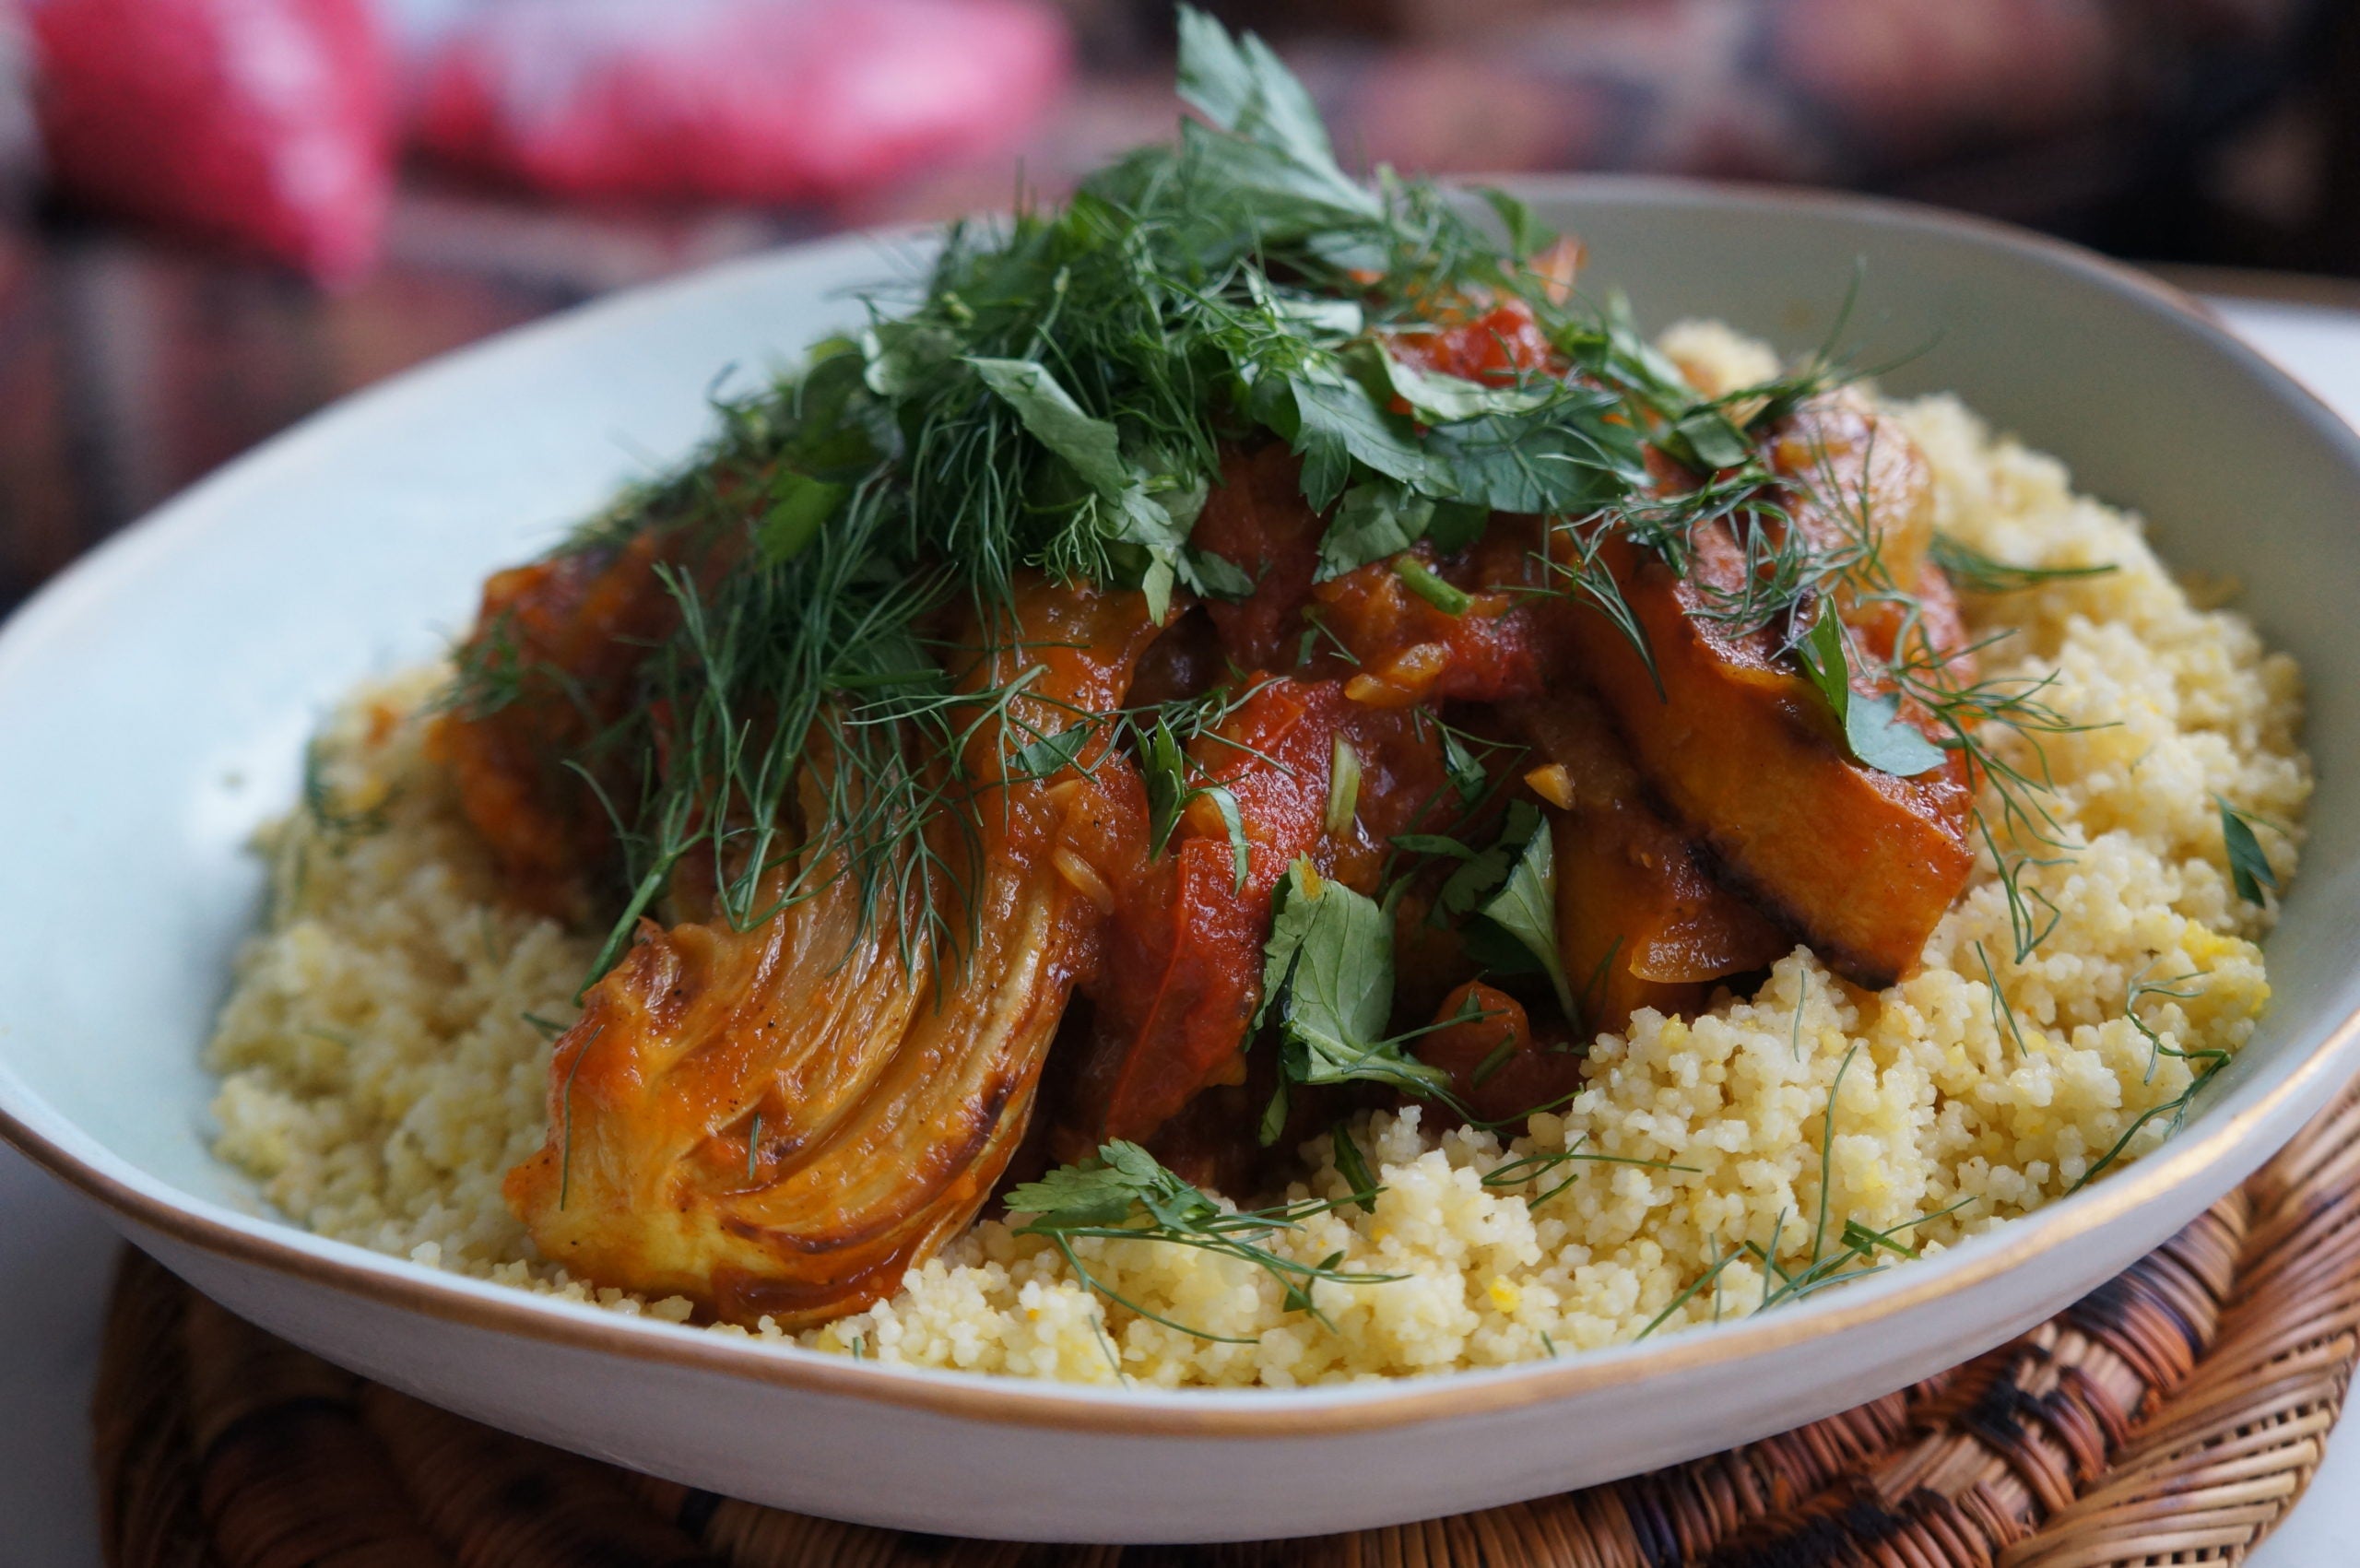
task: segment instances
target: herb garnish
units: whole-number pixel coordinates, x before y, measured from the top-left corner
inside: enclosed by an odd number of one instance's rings
[[[1794,651],[1811,684],[1828,702],[1852,755],[1864,765],[1903,777],[1922,773],[1941,764],[1946,753],[1899,715],[1899,700],[1894,693],[1855,691],[1846,649],[1846,632],[1831,601],[1823,599],[1819,614]]]
[[[2166,1045],[2156,1030],[2141,1019],[2136,1008],[2143,996],[2157,996],[2182,1000],[2191,999],[2197,993],[2184,988],[2203,976],[2195,971],[2165,982],[2147,982],[2142,969],[2126,986],[2125,1018],[2151,1045],[2148,1081],[2160,1057],[2166,1055],[2202,1064],[2192,1069],[2190,1081],[2179,1094],[2142,1113],[2068,1190],[2069,1195],[2086,1185],[2117,1162],[2135,1137],[2153,1121],[2169,1117],[2168,1133],[2178,1131],[2195,1097],[2229,1061],[2231,1053],[2217,1046],[2190,1051]]]
[[[1565,970],[1556,931],[1556,878],[1552,833],[1546,819],[1526,805],[1529,826],[1522,827],[1522,842],[1512,853],[1502,884],[1475,912],[1477,918],[1511,939],[1548,978],[1566,1019],[1578,1028],[1581,1015]],[[1509,844],[1519,829],[1518,813],[1511,810],[1509,832],[1501,843]]]
[[[2255,817],[2230,805],[2224,797],[2215,795],[2224,848],[2230,866],[2234,889],[2239,898],[2257,906],[2266,903],[2262,890],[2280,891],[2276,876],[2254,832]]]
[[[1005,1198],[1009,1214],[1032,1216],[1014,1233],[1044,1236],[1056,1246],[1081,1285],[1140,1316],[1194,1337],[1221,1343],[1255,1343],[1254,1338],[1220,1335],[1167,1318],[1117,1293],[1092,1272],[1071,1245],[1080,1238],[1150,1242],[1186,1246],[1252,1263],[1283,1286],[1286,1309],[1305,1312],[1332,1330],[1334,1326],[1312,1301],[1308,1287],[1320,1280],[1356,1284],[1389,1281],[1401,1277],[1340,1269],[1341,1254],[1307,1265],[1270,1250],[1263,1243],[1313,1217],[1355,1202],[1366,1208],[1376,1194],[1373,1187],[1333,1201],[1311,1201],[1247,1211],[1230,1211],[1134,1143],[1111,1139],[1093,1159],[1053,1170],[1038,1180],[1011,1188]]]
[[[1823,1118],[1818,1207],[1810,1254],[1800,1269],[1779,1262],[1786,1213],[1776,1218],[1767,1245],[1748,1239],[1729,1247],[1703,1275],[1687,1286],[1634,1336],[1634,1341],[1647,1338],[1705,1288],[1713,1288],[1718,1317],[1718,1278],[1739,1259],[1751,1256],[1766,1270],[1765,1290],[1755,1311],[1763,1311],[1882,1270],[1875,1256],[1881,1251],[1909,1259],[1918,1256],[1918,1250],[1898,1240],[1903,1233],[1957,1211],[1974,1200],[1971,1197],[1879,1232],[1847,1217],[1831,1248],[1828,1239],[1835,1109],[1842,1082],[1860,1045],[1857,1041],[1847,1051],[1832,1081]]]
[[[1362,765],[1358,751],[1339,734],[1332,743],[1329,791],[1323,816],[1323,827],[1330,837],[1340,837],[1350,832],[1355,819],[1362,777]]]
[[[1431,1096],[1447,1086],[1447,1074],[1408,1055],[1403,1046],[1419,1032],[1386,1036],[1394,991],[1393,909],[1317,872],[1307,859],[1296,860],[1274,890],[1272,932],[1265,947],[1264,999],[1255,1023],[1277,1021],[1282,1085],[1271,1117],[1266,1117],[1263,1142],[1272,1143],[1284,1118],[1285,1084],[1312,1085],[1373,1080],[1417,1096]]]
[[[1545,974],[1565,1017],[1578,1028],[1583,1014],[1565,970],[1556,933],[1554,839],[1543,812],[1529,800],[1510,801],[1498,839],[1480,852],[1449,834],[1408,834],[1394,839],[1398,848],[1459,861],[1438,889],[1432,918],[1434,923],[1456,922],[1470,956],[1490,970],[1505,974]]]
[[[1198,798],[1208,801],[1218,812],[1231,847],[1233,888],[1242,892],[1250,874],[1251,852],[1239,807],[1233,792],[1223,785],[1190,783],[1192,765],[1168,721],[1161,720],[1145,736],[1140,760],[1150,809],[1149,847],[1150,857],[1160,857],[1165,851],[1187,806]]]
[[[1375,1196],[1381,1189],[1344,1120],[1339,1119],[1332,1127],[1330,1135],[1333,1163],[1339,1173],[1352,1185],[1353,1193],[1351,1200],[1365,1213],[1375,1213]]]
[[[1700,1169],[1673,1162],[1586,1151],[1578,1146],[1588,1135],[1581,1134],[1575,1144],[1560,1150],[1529,1153],[1510,1159],[1482,1176],[1481,1185],[1487,1188],[1501,1189],[1536,1184],[1566,1164],[1600,1163],[1696,1173]],[[1528,1199],[1529,1208],[1537,1208],[1570,1187],[1579,1176],[1576,1170]]]
[[[976,910],[962,894],[974,831],[955,808],[977,785],[960,772],[968,740],[1007,731],[1018,777],[1039,777],[1075,759],[1069,730],[1024,720],[1014,686],[961,690],[961,656],[923,629],[967,617],[992,638],[1021,569],[1168,596],[1244,593],[1244,573],[1187,543],[1222,443],[1258,426],[1304,457],[1303,493],[1322,513],[1349,492],[1322,550],[1328,573],[1398,553],[1422,536],[1461,546],[1492,509],[1579,514],[1616,501],[1646,480],[1639,435],[1613,390],[1548,377],[1501,386],[1412,370],[1385,347],[1452,292],[1546,300],[1545,286],[1433,186],[1384,174],[1367,187],[1342,173],[1305,92],[1265,46],[1183,8],[1180,89],[1207,119],[1098,174],[1063,209],[950,228],[918,298],[817,348],[801,373],[721,406],[722,435],[683,469],[625,498],[561,548],[595,558],[654,529],[680,627],[650,650],[623,715],[559,761],[595,781],[621,851],[617,918],[596,967],[603,973],[689,855],[709,860],[718,914],[747,929],[840,876],[855,878],[867,919],[891,931],[908,962],[928,947],[955,953]],[[496,625],[464,647],[452,712],[494,713],[529,690],[571,701],[561,672],[528,667]],[[1538,232],[1504,197],[1493,204],[1526,243]],[[1197,785],[1184,776],[1163,803],[1174,812]]]
[[[2004,1032],[2013,1043],[2018,1057],[2027,1055],[2013,1008],[2003,993],[1988,953],[1981,940],[1977,939],[1973,945],[1985,972],[1990,1008],[1995,1035]]]
[[[339,801],[326,775],[326,760],[323,739],[316,737],[307,743],[302,756],[301,797],[305,812],[322,837],[334,846],[348,841],[383,832],[390,826],[391,794],[372,807],[357,809]]]
[[[2051,582],[2081,579],[2115,572],[2118,567],[2110,562],[2073,566],[2019,566],[2002,562],[1951,536],[1937,533],[1930,543],[1930,556],[1960,591],[1986,595],[1997,595],[2025,591]]]
[[[2188,987],[2206,977],[2201,971],[2191,971],[2165,981],[2149,981],[2144,968],[2127,984],[2124,1008],[2127,1020],[2150,1044],[2150,1059],[2143,1081],[2151,1081],[2157,1065],[2164,1055],[2186,1059],[2198,1058],[2226,1060],[2228,1053],[2214,1047],[2192,1053],[2165,1043],[2161,1035],[2138,1014],[2139,1002],[2151,996],[2177,1000],[2193,1000],[2201,992]]]

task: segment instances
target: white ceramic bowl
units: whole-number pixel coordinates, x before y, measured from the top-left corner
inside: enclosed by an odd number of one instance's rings
[[[1550,1363],[1420,1380],[1287,1392],[1108,1392],[860,1364],[538,1299],[311,1236],[260,1212],[245,1183],[209,1157],[200,1045],[261,891],[245,835],[292,798],[301,737],[354,679],[429,655],[467,619],[482,574],[535,550],[626,477],[686,450],[706,428],[705,395],[723,366],[782,360],[856,311],[842,290],[907,267],[908,252],[859,237],[780,253],[605,302],[442,360],[323,414],[210,478],[67,573],[0,635],[0,1132],[101,1204],[132,1239],[242,1315],[372,1377],[517,1432],[734,1495],[829,1515],[947,1532],[1073,1539],[1212,1539],[1332,1531],[1493,1504],[1671,1463],[1877,1397],[2014,1334],[2134,1260],[2241,1179],[2330,1096],[2354,1066],[2360,920],[2360,652],[2351,599],[2360,576],[2360,438],[2184,299],[2084,253],[2010,231],[1887,204],[1585,179],[1528,187],[1540,216],[1590,242],[1593,284],[1625,284],[1648,324],[1715,314],[1800,350],[1823,333],[1858,257],[1867,265],[1854,326],[1871,358],[1931,345],[1886,381],[1897,392],[1951,387],[1999,424],[2068,460],[2083,489],[2143,511],[2175,565],[2240,576],[2263,632],[2306,665],[2320,784],[2307,861],[2270,952],[2276,1002],[2260,1032],[2165,1149],[2077,1196],[1939,1256],[1756,1318]]]

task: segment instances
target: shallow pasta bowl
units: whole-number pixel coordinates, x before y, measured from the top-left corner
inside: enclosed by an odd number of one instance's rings
[[[2009,230],[1887,204],[1605,179],[1529,183],[1540,216],[1589,242],[1595,284],[1623,284],[1649,324],[1715,314],[1796,351],[1819,340],[1864,261],[1851,329],[1871,361],[1922,349],[1885,380],[1898,393],[1945,388],[2071,466],[2082,489],[2144,512],[2173,564],[2240,577],[2266,637],[2305,663],[2319,786],[2303,873],[2269,949],[2276,1001],[2260,1032],[2163,1149],[2072,1197],[1937,1256],[1757,1317],[1616,1350],[1517,1368],[1300,1391],[1101,1391],[856,1363],[530,1296],[312,1236],[263,1212],[241,1177],[210,1158],[200,1046],[262,891],[245,837],[293,797],[302,736],[356,678],[431,655],[465,622],[486,572],[535,551],[624,479],[687,450],[703,430],[716,371],[781,360],[859,310],[844,290],[910,268],[918,242],[854,238],[779,253],[608,301],[445,359],[319,416],[205,482],[67,573],[0,634],[0,1129],[195,1285],[271,1330],[372,1377],[501,1426],[693,1484],[775,1505],[942,1532],[1068,1539],[1210,1539],[1336,1531],[1497,1503],[1679,1461],[1872,1398],[2002,1340],[2129,1265],[2247,1175],[2360,1065],[2360,690],[2348,589],[2360,582],[2360,436],[2185,299],[2092,255]]]

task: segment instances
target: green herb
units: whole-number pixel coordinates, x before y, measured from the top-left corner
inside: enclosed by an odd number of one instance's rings
[[[1823,601],[1819,615],[1794,651],[1809,680],[1826,701],[1845,736],[1848,750],[1863,765],[1902,777],[1916,776],[1941,764],[1945,752],[1899,716],[1899,698],[1892,692],[1865,693],[1853,690],[1845,645],[1845,632],[1832,602]]]
[[[1416,556],[1404,554],[1396,559],[1395,571],[1404,584],[1421,598],[1444,613],[1454,617],[1463,615],[1473,602],[1467,593],[1446,581]]]
[[[1721,1274],[1746,1253],[1744,1247],[1731,1247],[1704,1274],[1681,1291],[1634,1336],[1634,1343],[1646,1339],[1698,1293],[1707,1287],[1717,1288],[1717,1283]]]
[[[1364,1213],[1375,1213],[1375,1200],[1381,1188],[1345,1122],[1339,1119],[1331,1129],[1330,1137],[1333,1161],[1337,1170],[1353,1187],[1351,1199]]]
[[[1905,1258],[1915,1259],[1920,1256],[1919,1250],[1897,1241],[1894,1232],[1876,1232],[1853,1220],[1847,1220],[1841,1238],[1841,1244],[1846,1250],[1864,1258],[1870,1258],[1881,1249]]]
[[[2224,843],[2231,869],[2234,889],[2240,899],[2256,905],[2265,904],[2263,890],[2280,890],[2278,880],[2252,830],[2256,818],[2230,805],[2223,796],[2216,796]]]
[[[1397,481],[1375,478],[1346,489],[1322,537],[1316,580],[1324,582],[1404,551],[1428,532],[1437,504],[1431,499],[1414,494]]]
[[[2066,863],[2058,857],[2009,856],[2001,850],[1984,814],[1978,808],[1974,820],[1995,866],[2009,911],[2014,948],[2013,961],[2020,965],[2042,944],[2062,918],[2062,911],[2039,888],[2024,889],[2023,872],[2029,867],[2044,867]],[[2048,920],[2037,925],[2030,907],[2036,901],[2048,911]]]
[[[2082,579],[2113,572],[2118,569],[2112,563],[2056,567],[2018,566],[2003,563],[1951,536],[1937,533],[1930,545],[1930,557],[1957,588],[1976,595],[1994,595],[2025,591],[2052,582]]]
[[[1847,1049],[1832,1081],[1823,1114],[1817,1220],[1814,1232],[1811,1261],[1814,1265],[1819,1262],[1825,1232],[1832,1185],[1832,1154],[1834,1117],[1842,1082],[1860,1045],[1856,1040]]]
[[[1800,1270],[1789,1270],[1776,1261],[1776,1244],[1766,1250],[1748,1242],[1745,1248],[1765,1266],[1777,1284],[1765,1291],[1760,1310],[1767,1310],[1790,1301],[1802,1299],[1823,1289],[1883,1271],[1875,1256],[1880,1250],[1913,1259],[1920,1253],[1898,1240],[1903,1233],[1957,1211],[1974,1200],[1969,1197],[1882,1231],[1875,1231],[1851,1219],[1846,1221],[1835,1249],[1815,1259]]]
[[[1516,1053],[1517,1042],[1514,1032],[1508,1032],[1485,1056],[1479,1064],[1470,1079],[1470,1087],[1480,1088],[1507,1064]]]
[[[1206,14],[1185,5],[1176,8],[1180,34],[1178,93],[1217,126],[1235,133],[1235,143],[1211,142],[1227,147],[1243,188],[1270,196],[1282,210],[1289,197],[1328,211],[1312,218],[1315,224],[1375,218],[1381,211],[1375,197],[1337,168],[1326,129],[1307,91],[1270,50],[1252,33],[1233,40]],[[1267,161],[1252,155],[1257,148],[1272,155]]]
[[[1523,384],[1495,385],[1413,367],[1372,342],[1355,352],[1354,362],[1377,383],[1377,390],[1406,404],[1414,419],[1434,426],[1490,417],[1527,415],[1567,395],[1566,384],[1553,378],[1539,379]],[[1587,402],[1598,402],[1599,394],[1588,388],[1573,394]]]
[[[1974,945],[1985,973],[1995,1034],[2003,1032],[2012,1041],[2018,1057],[2026,1055],[2024,1043],[2012,1006],[2008,1001],[1998,981],[1990,958],[1979,938]]]
[[[1556,232],[1536,219],[1526,204],[1508,193],[1494,187],[1479,187],[1475,193],[1493,210],[1504,230],[1510,253],[1519,259],[1528,258],[1555,244],[1559,237]]]
[[[2138,1134],[2153,1121],[2169,1118],[2167,1132],[2176,1132],[2183,1123],[2195,1097],[2230,1059],[2230,1052],[2217,1047],[2189,1051],[2166,1045],[2154,1029],[2138,1017],[2136,1008],[2144,996],[2154,995],[2185,1000],[2197,994],[2182,988],[2203,976],[2193,972],[2166,982],[2146,983],[2143,971],[2126,986],[2125,1017],[2152,1045],[2146,1079],[2151,1080],[2158,1058],[2165,1054],[2201,1064],[2193,1069],[2189,1086],[2177,1095],[2142,1113],[2067,1191],[2079,1192],[2118,1161]]]
[[[1578,1029],[1582,1014],[1564,967],[1556,930],[1556,880],[1552,833],[1543,814],[1528,802],[1513,802],[1502,837],[1493,849],[1467,863],[1446,882],[1437,901],[1443,907],[1471,908],[1473,921],[1465,932],[1470,953],[1481,961],[1504,972],[1534,971],[1546,975],[1567,1019]]]
[[[820,480],[788,470],[781,473],[771,506],[755,526],[754,536],[758,557],[765,565],[776,566],[793,560],[809,546],[826,522],[837,512],[850,492],[845,485]]]
[[[1334,738],[1332,749],[1329,787],[1323,820],[1325,831],[1331,836],[1341,837],[1350,831],[1355,819],[1362,778],[1362,764],[1357,752],[1342,736]]]
[[[355,810],[339,803],[326,776],[326,761],[323,740],[315,737],[305,746],[301,794],[306,813],[321,835],[334,846],[343,841],[372,836],[389,828],[391,796],[372,808]]]
[[[1148,560],[1139,578],[1148,596],[1150,615],[1161,621],[1167,614],[1175,580],[1197,585],[1195,560],[1183,554],[1189,525],[1201,501],[1201,489],[1177,492],[1190,499],[1180,512],[1150,492],[1159,480],[1123,457],[1119,430],[1111,422],[1086,414],[1046,368],[1033,360],[969,357],[965,361],[1016,413],[1026,430],[1064,462],[1092,493],[1088,518],[1109,544],[1137,547]]]
[[[1586,1133],[1575,1145],[1557,1151],[1529,1153],[1506,1161],[1481,1177],[1481,1185],[1488,1188],[1502,1189],[1537,1183],[1567,1164],[1595,1163],[1612,1164],[1699,1174],[1699,1168],[1666,1161],[1590,1152],[1580,1149],[1579,1143],[1587,1138]],[[1568,1188],[1579,1175],[1577,1170],[1528,1199],[1530,1206],[1537,1208]]]
[[[761,1114],[758,1110],[753,1114],[747,1141],[746,1178],[750,1184],[755,1178],[757,1173],[762,1120]]]
[[[1149,842],[1150,858],[1163,855],[1187,806],[1199,798],[1209,801],[1218,812],[1230,842],[1235,891],[1244,891],[1251,868],[1251,849],[1235,796],[1224,784],[1193,784],[1188,781],[1194,763],[1186,754],[1168,720],[1160,720],[1146,736],[1140,760],[1150,809]]]
[[[530,1011],[519,1014],[522,1020],[540,1033],[547,1040],[553,1041],[563,1034],[570,1026],[565,1023],[549,1019]]]
[[[1463,862],[1473,861],[1477,856],[1477,852],[1455,837],[1439,834],[1408,833],[1394,836],[1390,841],[1393,845],[1404,851],[1418,855],[1441,856]]]
[[[1008,774],[1011,779],[1044,780],[1074,764],[1093,733],[1095,725],[1078,722],[1056,735],[1043,737],[1021,748],[1011,756]]]
[[[1417,1032],[1389,1038],[1384,1032],[1392,1004],[1394,973],[1392,910],[1339,882],[1321,878],[1307,859],[1297,859],[1274,890],[1272,930],[1265,948],[1264,998],[1256,1024],[1275,1019],[1279,1031],[1281,1079],[1286,1084],[1313,1085],[1354,1081],[1377,1082],[1417,1096],[1432,1095],[1447,1086],[1447,1074],[1408,1055],[1403,1045]],[[1274,1136],[1266,1120],[1265,1143]]]
[[[1126,1387],[1131,1386],[1132,1380],[1122,1365],[1118,1355],[1105,1329],[1103,1307],[1094,1303],[1091,1324],[1094,1338],[1110,1368]]]
[[[1164,1317],[1115,1291],[1093,1275],[1070,1244],[1080,1238],[1146,1242],[1187,1246],[1251,1263],[1280,1283],[1288,1310],[1299,1310],[1333,1327],[1310,1298],[1309,1286],[1319,1279],[1356,1284],[1389,1281],[1401,1277],[1339,1269],[1339,1255],[1309,1266],[1270,1250],[1263,1244],[1313,1216],[1374,1197],[1374,1188],[1334,1202],[1307,1202],[1247,1211],[1231,1211],[1165,1167],[1137,1144],[1113,1139],[1092,1160],[1055,1169],[1037,1181],[1020,1185],[1006,1195],[1009,1214],[1032,1217],[1014,1232],[1048,1238],[1084,1287],[1149,1320],[1200,1338],[1226,1343],[1254,1343],[1253,1338],[1219,1335]]]
[[[2226,1061],[2228,1052],[2215,1048],[2189,1052],[2165,1043],[2160,1034],[2138,1015],[2140,1001],[2151,996],[2183,1001],[2193,999],[2201,993],[2188,986],[2206,977],[2201,972],[2192,971],[2165,981],[2147,981],[2144,968],[2127,984],[2124,1008],[2126,1020],[2151,1044],[2150,1061],[2142,1081],[2151,1081],[2161,1056],[2170,1055],[2182,1058]]]
[[[1489,792],[1492,784],[1489,772],[1459,735],[1436,722],[1443,737],[1446,772],[1453,788],[1457,790],[1463,803],[1471,807],[1481,802]]]

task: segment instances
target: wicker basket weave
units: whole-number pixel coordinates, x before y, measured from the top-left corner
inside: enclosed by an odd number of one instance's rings
[[[2360,1347],[2360,1093],[2347,1093],[2259,1175],[2150,1256],[2036,1330],[1947,1374],[1808,1427],[1649,1476],[1454,1518],[1303,1541],[1202,1548],[1043,1547],[914,1536],[793,1515],[649,1480],[495,1432],[357,1379],[237,1321],[136,1254],[127,1256],[114,1291],[94,1419],[104,1546],[114,1568],[936,1568],[1306,1564],[1349,1568],[1649,1568],[1872,1564],[1879,1568],[2109,1568],[2113,1565],[2235,1563],[2283,1516],[2314,1475]]]

